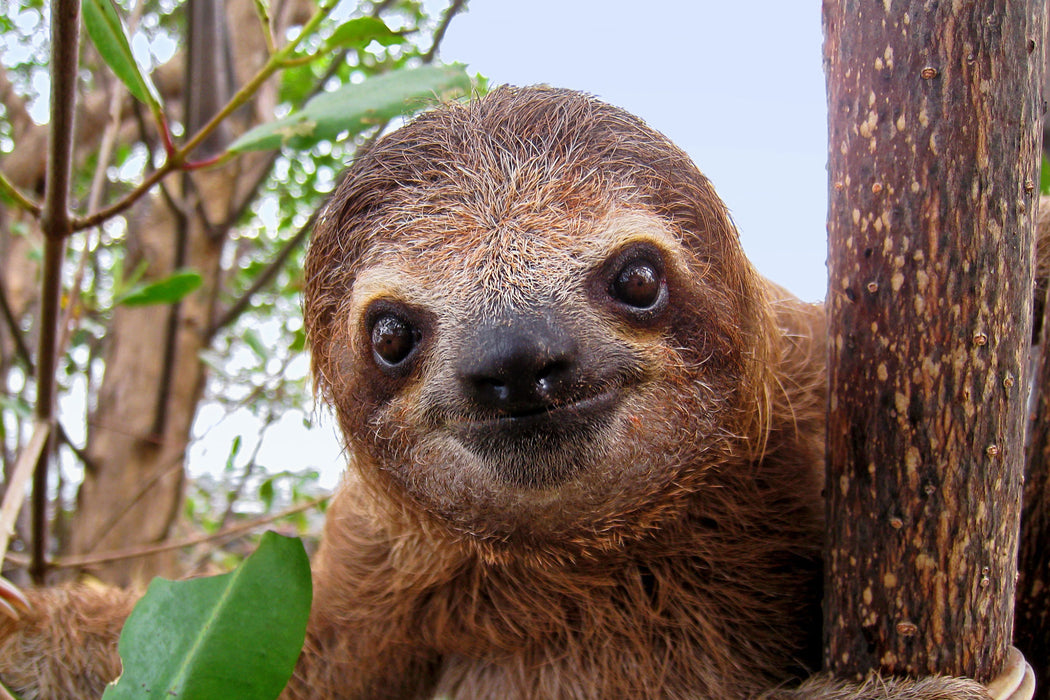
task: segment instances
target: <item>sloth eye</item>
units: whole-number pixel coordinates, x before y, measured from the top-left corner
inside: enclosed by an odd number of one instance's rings
[[[630,262],[624,266],[612,281],[611,292],[616,299],[629,306],[638,309],[648,309],[654,306],[660,299],[663,286],[662,276],[653,264],[644,259]]]
[[[407,320],[393,313],[384,313],[374,321],[371,333],[371,340],[374,354],[380,364],[392,367],[402,363],[411,353],[419,339],[419,333]]]

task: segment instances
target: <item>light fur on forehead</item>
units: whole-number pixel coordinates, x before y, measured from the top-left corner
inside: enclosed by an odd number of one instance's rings
[[[349,295],[348,315],[357,318],[374,301],[385,298],[424,308],[448,308],[452,299],[474,297],[475,311],[485,311],[481,306],[496,308],[521,308],[578,290],[585,275],[599,266],[615,251],[632,244],[650,242],[667,253],[667,262],[684,275],[686,263],[682,258],[680,237],[658,217],[644,210],[621,209],[613,211],[602,220],[585,225],[571,225],[567,231],[502,229],[485,234],[451,229],[442,234],[432,233],[438,228],[433,221],[417,222],[432,234],[424,243],[405,235],[399,242],[387,241],[364,256]],[[564,283],[555,285],[552,280],[564,277]]]

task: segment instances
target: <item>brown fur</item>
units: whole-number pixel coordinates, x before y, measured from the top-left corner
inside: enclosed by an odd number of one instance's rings
[[[469,105],[437,109],[383,139],[354,163],[317,229],[307,262],[305,313],[319,388],[335,408],[352,458],[348,478],[328,513],[323,546],[315,562],[315,601],[306,648],[284,698],[423,698],[437,694],[458,698],[825,698],[924,700],[987,697],[976,683],[950,679],[845,685],[818,677],[791,691],[819,662],[821,499],[824,397],[824,311],[798,301],[757,275],[742,253],[726,208],[686,155],[636,118],[582,94],[543,88],[501,89]],[[536,421],[553,437],[514,438],[501,411],[484,410],[465,396],[463,366],[505,327],[554,329],[571,337],[572,378]],[[609,275],[638,250],[657,260],[667,289],[667,307],[633,317],[609,299]],[[407,314],[420,333],[416,356],[397,371],[383,371],[372,357],[370,326],[380,308]]]
[[[124,620],[131,610],[137,596],[127,591],[82,587],[67,587],[32,591],[27,595],[32,606],[17,623],[0,614],[0,681],[25,700],[42,699],[84,699],[100,697],[105,685],[120,673],[120,660],[117,654],[117,642]]]

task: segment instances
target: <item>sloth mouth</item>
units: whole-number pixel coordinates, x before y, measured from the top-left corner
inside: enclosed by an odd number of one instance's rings
[[[549,428],[552,422],[566,421],[571,424],[584,424],[612,410],[617,403],[619,391],[608,390],[597,394],[567,403],[540,405],[512,411],[507,411],[494,416],[468,418],[457,423],[461,429],[472,430],[492,430],[523,429],[531,427]]]
[[[530,489],[555,487],[582,471],[589,462],[593,447],[603,429],[611,422],[620,398],[618,390],[612,389],[571,402],[492,416],[471,418],[453,423],[453,432],[462,446],[488,464],[496,478],[507,484]]]

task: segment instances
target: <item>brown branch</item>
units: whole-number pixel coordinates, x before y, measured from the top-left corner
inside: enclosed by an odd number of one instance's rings
[[[26,196],[0,172],[0,190],[16,203],[19,207],[25,210],[34,216],[39,217],[41,213],[41,207]]]
[[[277,255],[257,277],[247,291],[213,323],[206,336],[209,341],[220,330],[239,318],[249,307],[254,296],[271,282],[283,267],[296,248],[303,244],[311,231],[319,213],[325,207],[321,206],[313,212],[307,221],[292,238],[288,241]]]
[[[465,5],[465,0],[453,0],[444,15],[440,24],[435,32],[434,38],[431,47],[422,59],[424,63],[431,63],[435,57],[443,40],[448,27],[453,17],[461,11]]]
[[[157,470],[148,480],[141,484],[133,497],[122,500],[121,509],[111,514],[109,518],[103,527],[97,528],[94,540],[84,548],[88,552],[92,551],[102,538],[122,519],[126,516],[135,505],[139,503],[150,490],[161,480],[171,475],[182,471],[185,450],[179,452],[165,468]]]
[[[29,481],[34,467],[39,461],[49,438],[49,423],[42,421],[36,421],[32,437],[17,460],[6,485],[0,509],[0,558],[7,549],[10,536],[13,531],[21,508],[25,499],[25,488]]]
[[[257,518],[229,527],[222,531],[174,540],[152,545],[133,547],[90,555],[58,557],[51,564],[53,568],[84,568],[99,564],[128,559],[140,558],[178,549],[240,536],[250,532],[260,527],[289,516],[315,508],[329,500],[332,496],[326,495],[286,509],[274,514]],[[7,554],[6,558],[16,564],[23,565],[27,559],[22,556]]]
[[[176,169],[175,163],[170,160],[165,162],[162,166],[145,177],[143,181],[119,200],[111,205],[82,217],[78,217],[73,220],[73,230],[77,231],[96,226],[125,211],[140,198],[165,177]]]
[[[258,465],[257,459],[263,445],[266,433],[275,421],[276,417],[272,410],[268,410],[263,425],[258,432],[258,440],[233,491],[227,493],[227,506],[219,521],[219,529],[227,527],[234,514],[234,506],[243,493],[248,481]],[[284,364],[284,369],[287,369],[287,360]]]
[[[54,421],[56,354],[61,285],[61,270],[66,240],[73,230],[68,207],[71,177],[80,16],[80,0],[58,0],[52,5],[51,64],[51,120],[49,130],[44,202],[41,219],[44,242],[43,284],[40,315],[40,337],[38,349],[36,416],[41,421],[50,424]],[[32,508],[32,561],[30,572],[38,583],[42,582],[46,571],[47,515],[47,486],[49,455],[53,450],[44,450],[34,474]]]
[[[140,141],[146,145],[148,151],[152,153],[154,149],[160,145],[160,139],[152,136],[148,128],[144,117],[141,103],[135,101],[132,106],[132,111],[135,121]],[[187,210],[171,192],[167,184],[163,179],[156,184],[165,203],[177,217],[189,217]]]
[[[0,284],[0,312],[13,338],[17,355],[26,368],[27,373],[35,374],[35,364],[32,359],[31,354],[22,337],[22,333],[10,307],[3,289],[4,285]],[[96,467],[85,452],[73,442],[63,424],[56,419],[56,424],[59,440],[69,448],[83,463],[86,469],[93,471]]]
[[[26,345],[22,336],[22,332],[7,299],[5,288],[0,278],[0,313],[3,317],[5,324],[8,328],[12,336],[15,345],[16,353],[27,369],[28,373],[33,373],[35,366],[29,349]]]
[[[96,209],[100,204],[106,184],[106,172],[115,147],[122,121],[122,109],[124,92],[122,83],[112,78],[108,80],[109,94],[109,118],[103,132],[97,153],[96,166],[93,174],[88,197],[88,209]],[[58,343],[57,354],[61,356],[68,345],[81,303],[80,299],[86,268],[93,255],[92,239],[89,234],[85,239],[73,280],[67,295],[68,303],[60,325],[61,336]],[[130,19],[129,26],[133,28],[138,19],[143,3],[138,3]]]

